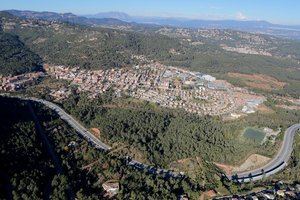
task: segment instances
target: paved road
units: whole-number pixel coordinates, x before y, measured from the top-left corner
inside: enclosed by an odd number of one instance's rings
[[[293,144],[295,135],[300,128],[300,124],[295,124],[288,128],[285,132],[283,143],[278,153],[277,154],[269,163],[262,167],[247,172],[239,173],[235,174],[237,175],[227,175],[229,179],[234,180],[241,182],[246,182],[259,180],[274,174],[285,168],[288,163],[289,158],[290,159],[293,149]]]
[[[235,175],[226,175],[230,180],[234,180],[242,182],[246,182],[258,180],[276,173],[281,170],[287,165],[293,149],[293,145],[294,137],[298,129],[300,129],[300,124],[295,124],[287,129],[285,133],[283,142],[282,146],[275,158],[271,160],[268,164],[260,168],[256,169],[246,172],[242,173],[238,173]],[[56,111],[59,116],[75,129],[80,134],[85,138],[98,149],[101,149],[106,151],[112,148],[102,142],[96,137],[86,129],[72,117],[68,114],[61,108],[55,104],[45,100],[34,98],[26,98],[16,97],[19,98],[39,102]],[[135,168],[143,170],[146,169],[153,174],[166,174],[173,177],[183,177],[182,173],[175,173],[171,171],[165,169],[155,168],[139,162],[134,160],[128,161],[128,165],[134,166]]]
[[[233,179],[246,182],[258,180],[276,173],[281,170],[286,166],[291,155],[293,149],[293,145],[294,137],[298,129],[300,129],[300,124],[295,124],[287,129],[285,133],[283,143],[280,150],[277,155],[273,160],[263,167],[248,172],[242,173],[238,173],[237,176],[228,176],[232,181]],[[72,117],[68,114],[61,108],[55,104],[48,101],[34,98],[28,98],[31,100],[42,103],[57,112],[63,120],[64,120],[69,124],[91,143],[95,145],[96,148],[105,150],[109,150],[112,148],[102,142],[85,128]],[[148,169],[149,172],[155,174],[159,174],[163,173],[173,177],[178,177],[182,176],[182,173],[176,173],[163,169],[151,167],[147,165],[134,160],[132,160],[127,163],[139,169]]]

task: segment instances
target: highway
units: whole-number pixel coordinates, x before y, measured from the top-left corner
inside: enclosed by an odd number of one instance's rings
[[[295,135],[300,128],[300,122],[299,124],[295,124],[288,128],[285,133],[282,145],[276,156],[267,164],[265,166],[250,171],[234,174],[227,174],[228,179],[230,180],[242,182],[247,182],[259,180],[274,174],[280,171],[286,167],[291,156],[293,149],[293,144]],[[14,97],[25,100],[29,100],[42,103],[53,110],[65,121],[79,133],[98,149],[103,149],[101,150],[107,151],[112,148],[102,142],[85,128],[71,116],[68,114],[61,108],[57,105],[51,102],[45,100],[34,98]],[[142,170],[147,169],[149,173],[156,174],[166,174],[167,176],[178,177],[182,177],[184,173],[176,173],[169,170],[158,168],[152,167],[148,165],[139,162],[135,160],[128,159],[128,164],[138,169]]]
[[[259,180],[272,175],[280,171],[286,167],[291,156],[293,150],[293,146],[294,138],[297,132],[300,128],[300,124],[295,124],[291,126],[285,131],[283,142],[280,149],[277,154],[269,163],[262,167],[249,171],[235,174],[231,175],[227,175],[227,177],[231,180],[242,182],[247,182]]]

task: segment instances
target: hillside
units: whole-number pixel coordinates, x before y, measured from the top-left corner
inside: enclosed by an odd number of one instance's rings
[[[59,65],[75,66],[92,69],[115,67],[122,67],[130,65],[134,63],[131,55],[146,55],[155,59],[159,59],[168,55],[170,49],[179,47],[180,43],[176,40],[168,37],[153,33],[145,34],[102,28],[95,28],[52,21],[47,21],[31,19],[21,19],[12,15],[2,12],[2,23],[4,31],[18,35],[22,41],[43,58],[44,62]]]
[[[19,40],[18,36],[13,35],[0,31],[0,74],[5,75],[14,75],[32,71],[37,70],[41,67],[38,66],[42,63],[42,61],[38,55],[33,52],[25,45]]]

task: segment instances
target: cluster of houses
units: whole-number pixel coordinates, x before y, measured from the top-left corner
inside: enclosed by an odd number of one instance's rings
[[[40,78],[44,76],[44,73],[42,72],[37,72],[33,73],[28,73],[15,76],[10,76],[4,77],[0,75],[0,91],[8,91],[12,92],[13,91],[17,91],[31,85],[35,84],[36,81]]]
[[[201,115],[222,115],[230,112],[238,108],[237,107],[230,95],[223,91],[218,92],[210,90],[204,87],[201,87],[196,89],[190,90],[178,90],[174,89],[164,90],[151,90],[139,89],[135,92],[131,93],[133,97],[153,102],[158,103],[159,105],[171,108],[180,108],[186,110],[187,112],[200,114]]]
[[[79,92],[86,91],[90,93],[91,99],[106,91],[113,88],[117,95],[126,94],[136,98],[153,102],[165,107],[174,108],[182,108],[188,112],[195,113],[202,115],[229,115],[233,113],[251,113],[255,111],[256,107],[262,103],[264,99],[254,95],[250,96],[247,90],[240,90],[224,81],[216,80],[216,78],[210,75],[186,70],[174,67],[166,66],[156,62],[150,63],[127,68],[100,70],[84,70],[77,68],[70,68],[62,66],[47,66],[46,70],[49,75],[57,79],[69,80],[72,86],[76,84]],[[70,90],[69,88],[60,88],[59,90],[51,92],[51,95],[58,100],[68,97]]]

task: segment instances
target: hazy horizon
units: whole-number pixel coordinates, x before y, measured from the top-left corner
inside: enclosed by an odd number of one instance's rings
[[[47,0],[43,1],[34,0],[22,1],[12,0],[8,2],[2,2],[0,6],[0,10],[5,10],[14,9],[19,10],[44,11],[64,13],[73,13],[77,15],[89,15],[106,12],[120,12],[128,14],[132,16],[160,17],[196,19],[211,20],[236,20],[259,21],[267,21],[275,24],[296,25],[300,25],[300,14],[298,11],[300,7],[300,2],[289,0],[287,1],[279,0],[275,2],[270,0],[263,1],[255,0],[246,0],[242,2],[235,0],[231,0],[227,1],[223,0],[203,1],[189,0],[184,2],[177,0],[170,0],[160,1],[156,0],[150,1],[146,1],[130,0],[125,3],[121,0],[101,1],[92,0],[86,1],[73,0],[71,4],[70,1]]]
[[[70,13],[79,16],[92,18],[93,15],[102,14],[117,13],[121,14],[125,14],[131,17],[136,17],[155,18],[163,18],[189,20],[198,20],[217,21],[231,21],[229,20],[236,21],[242,21],[240,22],[246,21],[244,22],[251,21],[264,21],[273,24],[291,26],[300,26],[300,22],[299,24],[293,24],[275,23],[267,20],[261,19],[238,19],[232,18],[216,19],[202,18],[183,16],[178,16],[150,15],[136,15],[128,13],[121,11],[115,11],[113,10],[109,11],[105,11],[93,13],[80,14],[73,12],[67,11],[69,12],[60,12],[56,11],[44,10],[16,9],[2,9],[4,10],[0,10],[1,11],[12,10],[23,11],[42,12],[50,12],[62,14]]]

